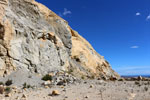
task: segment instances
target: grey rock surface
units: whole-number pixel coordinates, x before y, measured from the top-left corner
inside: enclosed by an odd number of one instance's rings
[[[110,66],[103,57],[96,53],[96,52],[89,43],[70,27],[66,21],[58,16],[53,12],[43,5],[32,0],[0,0],[0,58],[0,75],[5,77],[9,76],[13,76],[14,72],[18,73],[17,75],[24,73],[33,75],[35,74],[44,75],[51,72],[55,71],[74,72],[74,76],[80,76],[84,75],[86,77],[92,75],[101,76],[101,74],[107,77],[119,77],[119,75],[112,70]]]
[[[59,70],[65,70],[65,61],[66,63],[69,59],[69,54],[71,47],[71,33],[66,29],[66,25],[62,22],[58,20],[54,21],[59,24],[55,27],[42,18],[44,17],[39,11],[38,7],[35,5],[25,0],[9,0],[9,7],[6,8],[6,18],[13,24],[13,28],[15,32],[13,34],[13,39],[10,40],[8,55],[13,59],[13,65],[17,68],[21,68],[25,66],[30,72],[34,72],[38,73],[45,74],[50,71]],[[55,42],[58,41],[63,44],[65,45],[61,47],[57,46]],[[51,33],[55,33],[54,36],[51,36]],[[2,51],[6,50],[2,48],[1,51],[4,50]]]

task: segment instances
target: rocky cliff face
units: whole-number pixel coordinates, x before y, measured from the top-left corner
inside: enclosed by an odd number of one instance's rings
[[[67,22],[63,19],[58,16],[53,12],[43,5],[33,0],[0,0],[0,75],[3,76],[10,74],[18,70],[27,71],[33,73],[37,73],[43,75],[48,73],[52,71],[66,71],[80,77],[103,77],[107,78],[114,77],[120,77],[117,73],[112,70],[108,62],[101,56],[96,52],[88,42],[69,26]]]

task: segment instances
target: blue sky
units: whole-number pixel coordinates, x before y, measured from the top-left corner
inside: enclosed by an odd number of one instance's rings
[[[124,75],[149,74],[150,76],[150,0],[35,0],[45,5],[53,11],[68,21],[70,26],[77,31],[85,38],[89,41],[96,50],[99,53],[104,56],[106,60],[108,60],[114,70],[118,72],[119,74]]]

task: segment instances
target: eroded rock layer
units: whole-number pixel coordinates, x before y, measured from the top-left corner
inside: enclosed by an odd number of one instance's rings
[[[69,26],[67,22],[63,19],[58,16],[53,12],[43,5],[33,0],[0,0],[0,75],[3,76],[10,74],[15,71],[21,69],[22,71],[26,70],[32,73],[38,73],[43,75],[52,71],[60,70],[61,71],[66,71],[70,72],[76,76],[83,77],[103,77],[107,78],[114,77],[120,77],[117,73],[112,70],[108,62],[101,56],[96,52],[88,42]]]

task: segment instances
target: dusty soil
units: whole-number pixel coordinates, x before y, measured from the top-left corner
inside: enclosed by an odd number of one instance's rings
[[[10,92],[9,97],[5,97],[5,92],[4,94],[0,94],[0,100],[150,100],[150,82],[146,81],[110,81],[94,80],[88,80],[80,82],[79,82],[65,86],[61,86],[43,87],[39,87],[32,89],[22,89],[16,88],[18,89],[13,89],[11,93]],[[52,95],[52,91],[54,90],[58,91],[58,95]]]

